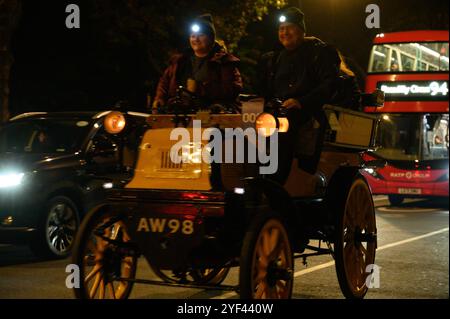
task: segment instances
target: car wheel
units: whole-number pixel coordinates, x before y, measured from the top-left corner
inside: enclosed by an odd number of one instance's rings
[[[30,245],[31,250],[40,257],[49,258],[65,258],[70,254],[75,236],[79,226],[79,214],[75,204],[74,204],[72,200],[65,196],[56,196],[47,201],[37,229],[37,237]]]

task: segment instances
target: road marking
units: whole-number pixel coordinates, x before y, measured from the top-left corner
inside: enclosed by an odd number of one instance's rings
[[[294,275],[295,278],[305,274],[309,273],[322,269],[329,267],[334,265],[335,263],[334,261],[330,261],[330,262],[325,263],[309,268],[295,272]]]
[[[377,252],[378,251],[389,248],[404,244],[414,241],[429,237],[445,232],[446,232],[450,231],[448,227],[439,230],[422,235],[414,237],[404,240],[398,242],[385,245],[381,247],[377,248]]]
[[[445,232],[449,231],[448,227],[439,230],[422,235],[385,245],[377,248],[377,252],[386,249],[401,245],[429,237]],[[334,261],[330,261],[313,267],[298,271],[294,273],[294,278],[319,270],[332,266],[336,263]],[[227,293],[211,298],[214,299],[227,299],[231,297],[236,296],[236,292],[227,292]]]
[[[376,207],[379,212],[387,213],[392,212],[409,214],[414,213],[421,213],[436,212],[442,210],[439,208],[426,208],[406,207]]]

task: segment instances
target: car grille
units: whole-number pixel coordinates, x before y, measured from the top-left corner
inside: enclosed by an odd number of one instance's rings
[[[161,153],[161,161],[160,168],[163,169],[183,169],[183,162],[178,163],[175,163],[171,160],[169,150],[163,150]]]

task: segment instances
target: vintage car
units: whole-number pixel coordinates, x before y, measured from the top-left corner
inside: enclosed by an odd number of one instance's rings
[[[108,189],[114,181],[125,180],[130,177],[137,151],[122,152],[119,148],[119,137],[108,133],[104,129],[104,120],[111,111],[96,112],[37,112],[20,114],[12,118],[0,128],[0,243],[19,244],[29,245],[33,252],[41,257],[62,258],[69,256],[79,223],[87,211],[105,200]],[[133,139],[140,141],[139,137],[133,138],[141,129],[145,129],[147,114],[143,113],[130,112],[125,114],[128,121],[126,149],[139,147],[132,145]]]
[[[340,287],[347,298],[363,298],[367,291],[377,244],[376,222],[371,192],[360,171],[362,163],[360,153],[371,147],[378,119],[374,116],[334,106],[323,106],[323,121],[296,121],[298,114],[286,112],[276,103],[264,106],[257,98],[243,103],[242,114],[231,114],[222,108],[218,114],[202,110],[176,111],[172,114],[150,115],[147,120],[149,127],[142,139],[133,178],[125,186],[113,188],[109,201],[91,210],[80,227],[74,248],[73,263],[80,267],[81,286],[73,289],[77,298],[128,298],[134,283],[230,290],[238,292],[241,298],[291,298],[293,285],[294,259],[329,254],[334,256]],[[136,279],[137,259],[143,255],[151,267],[162,280]],[[239,284],[235,286],[221,284],[231,267],[239,267]],[[125,120],[120,113],[109,114],[112,133],[118,134]],[[180,149],[174,151],[183,135],[190,136]],[[257,160],[249,153],[243,150],[257,150]],[[258,129],[256,139],[251,135],[252,129]],[[245,135],[245,143],[239,145],[241,135]],[[237,135],[226,135],[227,130],[233,130]],[[177,160],[176,153],[182,157],[182,161]],[[316,140],[312,145],[305,140]],[[275,170],[271,166],[276,158]],[[239,159],[242,152],[247,155]]]

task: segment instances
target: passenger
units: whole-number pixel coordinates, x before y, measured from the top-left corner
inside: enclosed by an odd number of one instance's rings
[[[322,143],[325,130],[326,118],[322,110],[322,106],[329,103],[335,93],[337,79],[339,75],[340,61],[337,51],[316,37],[305,37],[306,30],[303,13],[298,8],[292,7],[283,12],[280,18],[278,28],[279,43],[283,46],[278,50],[265,54],[262,59],[260,69],[262,82],[259,87],[260,93],[267,101],[277,98],[283,101],[283,107],[289,109],[289,119],[293,126],[293,131],[297,130],[298,135],[295,153],[298,158],[302,157],[306,159],[302,168],[313,173],[320,156],[320,149],[318,145]]]
[[[393,72],[399,72],[399,66],[397,61],[393,61],[391,64],[390,71]]]
[[[172,103],[177,94],[177,89],[182,86],[199,97],[205,106],[209,106],[215,104],[237,105],[239,93],[241,92],[243,85],[240,73],[237,66],[239,59],[231,54],[226,52],[225,48],[215,41],[216,33],[211,14],[207,14],[197,17],[193,22],[189,39],[190,43],[190,49],[181,54],[174,55],[171,60],[169,67],[165,70],[158,84],[153,105],[153,113],[156,113],[158,108],[163,107],[163,108]]]
[[[53,152],[54,150],[54,146],[46,129],[41,129],[37,134],[34,146],[33,148],[35,152],[40,152],[44,153]]]

